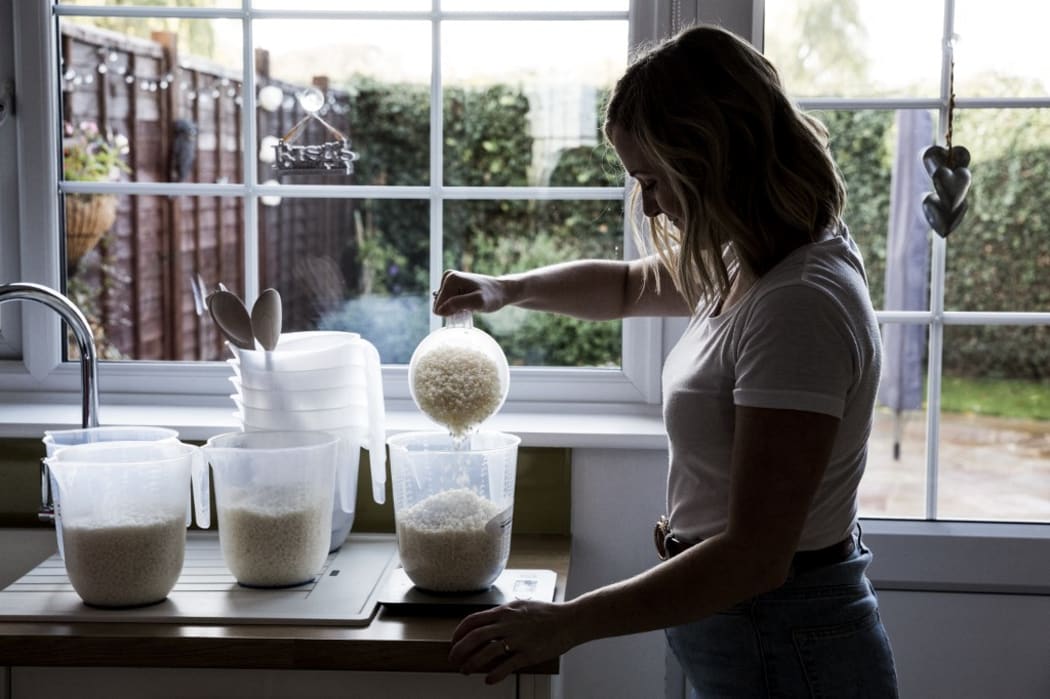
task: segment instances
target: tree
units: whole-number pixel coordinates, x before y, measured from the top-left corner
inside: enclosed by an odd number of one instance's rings
[[[131,18],[127,17],[92,17],[87,19],[90,25],[106,29],[142,39],[151,39],[152,32],[164,31],[176,34],[179,38],[179,52],[189,54],[216,60],[216,46],[213,29],[210,22],[193,19],[165,17]],[[162,7],[214,7],[214,0],[111,0],[108,4],[118,6],[126,5]]]
[[[866,52],[867,33],[861,21],[859,0],[798,0],[784,9],[785,15],[767,18],[766,26],[785,26],[795,28],[790,32],[775,32],[766,34],[765,53],[777,68],[784,84],[792,94],[815,95],[834,95],[851,94],[857,85],[867,85],[870,59]]]

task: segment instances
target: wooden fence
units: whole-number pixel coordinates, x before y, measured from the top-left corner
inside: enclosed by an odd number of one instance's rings
[[[90,299],[85,310],[102,330],[112,354],[135,359],[166,360],[215,360],[225,356],[221,341],[207,312],[199,316],[191,282],[199,276],[209,290],[220,284],[244,293],[245,199],[239,196],[121,196],[116,223],[96,248],[71,269],[70,285],[89,290]],[[176,36],[158,31],[148,41],[94,27],[62,24],[63,119],[74,126],[87,121],[129,138],[128,180],[139,182],[243,183],[241,75],[192,56],[178,56]],[[318,289],[310,274],[338,266],[353,221],[351,200],[284,198],[279,206],[259,206],[260,288],[275,287],[283,294],[286,331],[314,327]],[[282,135],[304,115],[294,99],[285,99],[275,111],[257,110],[257,136]],[[303,87],[269,81],[267,53],[257,50],[258,85],[277,84],[287,96],[295,95]],[[327,112],[325,119],[348,134],[348,108]],[[328,91],[325,78],[315,78],[314,83],[325,91],[330,104],[346,106],[348,95]],[[192,123],[196,136],[177,148],[177,124]],[[269,164],[260,163],[259,182],[275,177]],[[320,128],[310,128],[303,138],[323,140]],[[186,153],[186,145],[194,157],[180,160],[174,152]],[[333,180],[350,184],[352,176]]]

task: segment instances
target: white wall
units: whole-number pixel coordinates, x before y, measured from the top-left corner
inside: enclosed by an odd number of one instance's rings
[[[666,453],[662,451],[579,449],[572,452],[572,553],[567,598],[571,598],[596,587],[623,579],[648,568],[657,562],[652,536],[654,520],[664,509],[666,481]],[[571,651],[562,659],[562,695],[567,699],[598,697],[650,699],[663,696],[666,643],[661,632],[594,641]]]

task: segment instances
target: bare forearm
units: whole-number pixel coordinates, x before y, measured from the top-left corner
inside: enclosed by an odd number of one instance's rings
[[[629,271],[628,263],[620,261],[594,260],[582,260],[547,266],[526,272],[502,276],[498,279],[505,285],[508,303],[527,309],[559,313],[589,320],[605,320],[623,317],[624,303],[624,293]]]
[[[499,278],[505,289],[507,303],[531,310],[554,312],[589,320],[605,320],[644,315],[689,315],[689,307],[675,289],[673,284],[662,268],[652,259],[632,261],[584,260],[553,265],[518,274],[505,275]],[[647,264],[650,268],[647,275],[645,269]]]
[[[697,620],[726,609],[739,602],[774,588],[780,583],[778,570],[758,557],[741,549],[722,537],[713,537],[674,558],[634,577],[584,594],[568,603],[574,611],[576,644],[605,637],[636,633],[669,627]]]

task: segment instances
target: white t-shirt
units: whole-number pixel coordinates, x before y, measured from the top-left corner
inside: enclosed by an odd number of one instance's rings
[[[667,496],[671,527],[678,537],[693,541],[721,533],[727,527],[735,405],[825,413],[841,419],[830,461],[814,498],[800,539],[799,550],[819,549],[842,540],[853,530],[857,512],[857,490],[865,464],[881,365],[881,337],[867,288],[861,255],[844,226],[839,234],[797,249],[752,285],[737,303],[719,315],[696,314],[667,359],[663,372],[664,416],[670,448]]]

